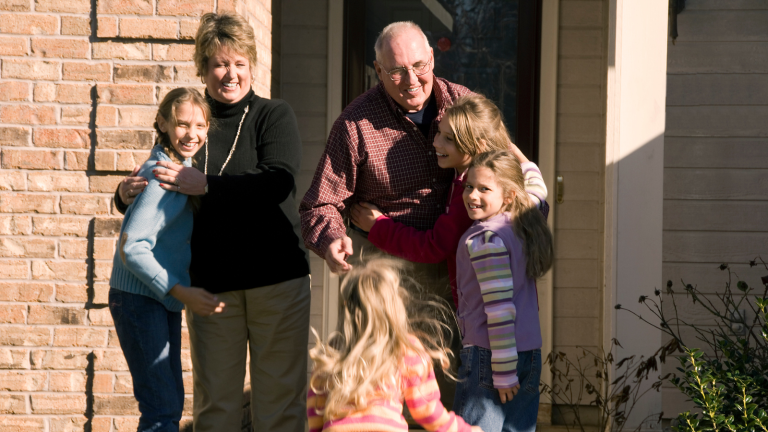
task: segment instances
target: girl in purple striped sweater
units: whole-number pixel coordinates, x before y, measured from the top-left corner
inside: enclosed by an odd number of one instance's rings
[[[506,432],[535,431],[539,400],[539,384],[541,369],[541,341],[535,279],[542,276],[552,265],[553,253],[552,235],[543,216],[525,191],[524,176],[519,161],[509,151],[494,151],[477,155],[470,164],[463,194],[465,207],[473,224],[461,238],[457,252],[458,321],[462,336],[461,364],[454,408],[468,423],[479,426],[486,432]]]

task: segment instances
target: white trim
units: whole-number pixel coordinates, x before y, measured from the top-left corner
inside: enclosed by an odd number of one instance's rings
[[[550,204],[550,211],[548,222],[554,238],[555,230],[554,224],[556,207],[554,198],[556,193],[555,185],[556,169],[555,163],[556,155],[557,93],[558,58],[559,0],[544,0],[542,5],[541,50],[539,117],[539,166],[548,190],[548,200]],[[548,355],[553,348],[553,268],[546,275],[537,281],[539,297],[539,308],[542,337],[542,356]],[[552,377],[548,370],[544,368],[541,378],[544,383],[551,385]],[[542,394],[542,403],[551,403],[548,395]]]
[[[328,41],[327,52],[327,108],[326,135],[329,133],[334,122],[342,112],[342,100],[343,46],[343,10],[344,0],[328,0],[328,20],[327,37]],[[323,282],[322,337],[326,342],[330,334],[336,329],[338,317],[339,277],[331,272],[323,259]]]

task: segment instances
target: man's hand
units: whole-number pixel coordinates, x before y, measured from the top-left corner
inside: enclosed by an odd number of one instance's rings
[[[520,384],[518,384],[514,387],[510,388],[503,388],[498,389],[499,394],[500,398],[502,404],[511,401],[518,391],[520,387]]]
[[[325,254],[325,259],[327,264],[332,272],[340,274],[347,273],[352,267],[345,259],[353,254],[353,250],[352,239],[346,235],[342,237],[335,239],[329,246]]]
[[[188,195],[201,195],[205,194],[205,187],[207,184],[207,176],[195,168],[187,167],[167,161],[161,161],[156,163],[157,167],[153,171],[157,180],[161,182],[160,187],[166,190],[178,192]]]
[[[202,288],[191,287],[187,287],[177,283],[168,293],[183,303],[187,308],[199,316],[207,317],[217,313],[222,313],[225,309],[225,303],[219,302],[217,297],[206,290]]]
[[[144,177],[137,176],[139,170],[142,166],[136,165],[130,174],[121,181],[118,187],[118,192],[121,200],[126,206],[131,204],[139,193],[142,192],[148,183]]]
[[[378,217],[383,215],[379,208],[372,204],[364,202],[361,202],[352,206],[351,215],[352,223],[356,226],[367,232],[371,230],[375,223]]]

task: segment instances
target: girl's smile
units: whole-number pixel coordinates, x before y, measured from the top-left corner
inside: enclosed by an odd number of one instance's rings
[[[514,192],[509,196],[505,196],[503,188],[497,183],[495,174],[489,169],[484,167],[476,167],[469,170],[463,194],[464,202],[470,219],[484,221],[502,212],[504,207],[511,202],[514,197]]]
[[[464,172],[472,161],[469,155],[459,152],[455,144],[455,136],[446,117],[439,122],[438,131],[435,136],[433,144],[437,158],[438,165],[442,168],[454,168],[460,173]]]
[[[205,142],[207,135],[209,125],[206,120],[204,112],[200,107],[189,102],[184,102],[177,106],[175,115],[176,119],[175,125],[168,122],[159,115],[157,119],[160,130],[167,133],[171,144],[176,151],[184,158],[192,157],[200,148]]]

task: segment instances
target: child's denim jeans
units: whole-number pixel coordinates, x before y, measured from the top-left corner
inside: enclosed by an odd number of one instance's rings
[[[455,413],[463,418],[470,425],[480,426],[484,432],[535,432],[540,397],[539,386],[541,371],[541,353],[540,349],[518,353],[518,378],[521,386],[512,400],[502,405],[498,391],[493,385],[490,350],[474,346],[462,348],[460,355],[461,363],[458,373],[459,382],[457,387],[454,408]]]
[[[134,395],[138,402],[141,415],[138,428],[138,432],[178,432],[180,419],[183,411],[184,395],[180,355],[181,341],[181,312],[169,312],[161,303],[147,296],[125,292],[112,288],[109,292],[109,306],[119,340],[133,380]]]

